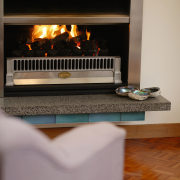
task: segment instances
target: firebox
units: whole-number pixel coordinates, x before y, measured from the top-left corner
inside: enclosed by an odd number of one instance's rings
[[[96,2],[96,9],[92,0],[87,6],[83,1],[79,1],[74,5],[70,5],[66,2],[60,2],[56,0],[47,4],[40,1],[35,3],[31,0],[28,6],[25,1],[19,0],[15,3],[8,0],[5,1],[1,0],[1,20],[0,27],[1,31],[0,38],[1,45],[0,50],[1,51],[0,58],[1,71],[0,78],[0,88],[1,96],[45,95],[85,94],[98,93],[113,93],[116,87],[130,84],[139,86],[140,78],[141,37],[142,19],[142,0],[129,0],[125,1],[121,0],[114,0],[110,3]]]

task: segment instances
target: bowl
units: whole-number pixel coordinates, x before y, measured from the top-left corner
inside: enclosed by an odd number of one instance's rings
[[[149,92],[150,96],[148,97],[156,97],[160,95],[161,93],[160,88],[158,87],[151,87],[149,88],[145,88],[140,90]]]
[[[132,86],[122,86],[124,87],[120,87],[115,90],[116,94],[122,96],[128,96],[129,93],[134,90],[136,89],[138,89]]]
[[[147,91],[139,90],[133,90],[128,94],[129,98],[136,100],[140,100],[139,101],[147,99],[150,95],[151,94]]]

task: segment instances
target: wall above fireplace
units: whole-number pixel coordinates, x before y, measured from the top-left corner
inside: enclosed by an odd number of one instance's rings
[[[81,94],[82,92],[91,93],[101,92],[104,93],[112,93],[117,86],[130,84],[139,87],[140,85],[140,73],[141,51],[142,20],[142,8],[143,0],[132,0],[124,1],[122,0],[118,1],[114,0],[112,4],[99,1],[96,3],[91,0],[90,4],[85,4],[81,1],[77,2],[76,6],[70,6],[65,2],[58,7],[57,4],[60,1],[55,0],[47,7],[47,3],[41,4],[39,0],[37,5],[31,1],[29,5],[25,5],[24,1],[19,0],[14,3],[7,1],[0,0],[0,29],[1,30],[0,39],[0,97],[8,96],[9,94],[17,96],[21,95],[27,95],[26,91],[32,91],[35,93],[29,95],[36,95],[36,91],[38,91],[40,95],[43,89],[49,88],[48,93],[53,91],[52,95],[55,94],[63,89],[65,93],[70,89],[74,89]],[[7,58],[10,54],[11,44],[8,39],[11,39],[11,29],[18,27],[26,27],[34,25],[53,25],[56,24],[66,25],[71,24],[75,24],[83,26],[100,27],[113,27],[117,26],[120,27],[119,33],[122,34],[116,38],[121,40],[116,46],[121,47],[118,54],[121,58],[121,66],[120,70],[122,74],[122,84],[96,84],[92,86],[85,84],[81,87],[78,83],[76,87],[69,85],[64,88],[64,86],[49,86],[23,87],[17,86],[10,88],[6,87]],[[116,56],[116,52],[112,55]],[[121,38],[124,37],[124,40]]]

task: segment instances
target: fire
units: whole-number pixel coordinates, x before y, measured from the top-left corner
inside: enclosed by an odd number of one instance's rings
[[[91,36],[90,32],[87,31],[87,28],[86,31],[87,40],[90,40],[90,34]]]
[[[34,25],[33,31],[32,34],[32,42],[36,41],[35,40],[40,38],[41,39],[53,39],[57,36],[66,32],[68,32],[70,37],[71,38],[79,36],[81,34],[78,30],[78,29],[77,25],[71,25],[71,31],[68,31],[66,27],[66,25],[60,25],[62,26],[58,25]],[[88,33],[87,31],[88,35],[88,40],[90,36],[90,35],[89,31]]]
[[[62,25],[61,27],[60,25],[60,31],[61,33],[59,34],[64,34],[62,33],[67,32],[66,25]]]
[[[41,39],[47,38],[45,39],[54,39],[57,35],[61,34],[61,31],[62,27],[58,25],[34,25],[34,28],[32,34],[32,41],[33,43],[36,39],[40,38]]]
[[[71,37],[77,37],[79,34],[77,25],[71,25],[71,29],[70,34]]]
[[[38,41],[40,40],[38,39],[53,39],[57,36],[62,34],[66,32],[67,33],[69,34],[69,41],[73,38],[75,38],[75,39],[72,40],[76,43],[76,47],[80,49],[81,49],[81,42],[79,36],[84,32],[79,31],[77,25],[71,25],[71,29],[70,31],[68,30],[66,25],[34,25],[32,33],[32,39],[30,44],[25,44],[28,46],[29,50],[32,50],[31,45],[33,42]],[[90,40],[90,37],[91,33],[87,31],[87,28],[86,30],[86,36],[87,40]],[[53,40],[51,43],[51,49],[55,48],[54,47]],[[47,55],[47,51],[45,55],[46,57]],[[77,38],[74,37],[79,37]]]
[[[29,50],[33,50],[32,49],[30,44],[25,44],[28,46]]]

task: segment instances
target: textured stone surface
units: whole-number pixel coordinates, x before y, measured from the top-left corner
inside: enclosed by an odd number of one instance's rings
[[[10,97],[0,98],[0,107],[8,113],[12,115],[33,115],[68,114],[74,114],[91,113],[126,112],[133,112],[154,111],[161,111],[170,110],[171,106],[171,103],[163,97],[159,96],[155,98],[149,98],[143,101],[138,101],[130,99],[127,97],[121,97],[114,94],[102,94],[100,95],[83,95],[61,96],[44,96],[22,97]]]

